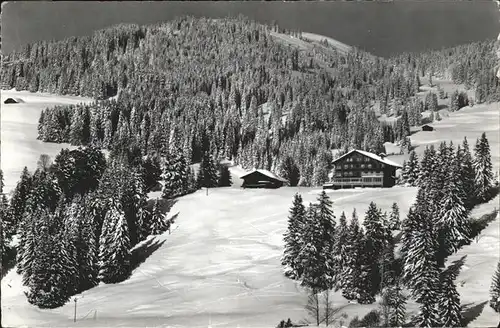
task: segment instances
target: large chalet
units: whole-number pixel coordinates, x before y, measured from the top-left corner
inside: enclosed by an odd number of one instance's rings
[[[402,166],[385,158],[385,154],[377,155],[369,152],[358,150],[352,150],[333,161],[334,169],[331,181],[323,186],[324,189],[336,189],[362,187],[391,187],[395,185],[396,179],[396,170]]]

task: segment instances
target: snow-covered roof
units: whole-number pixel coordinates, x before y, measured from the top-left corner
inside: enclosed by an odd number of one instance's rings
[[[251,171],[240,177],[242,179],[247,176],[255,172],[258,172],[264,175],[269,177],[280,181],[287,182],[287,180],[283,178],[279,177],[273,173],[267,170],[261,169],[256,169],[252,171]]]
[[[334,160],[333,163],[334,163],[347,156],[354,152],[356,152],[373,159],[379,162],[383,163],[387,165],[396,167],[400,168],[402,167],[401,165],[390,160],[386,158],[383,158],[375,154],[366,151],[358,150],[355,149],[350,151],[342,156]]]

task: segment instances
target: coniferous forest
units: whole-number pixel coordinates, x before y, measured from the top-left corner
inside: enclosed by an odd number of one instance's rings
[[[375,311],[370,326],[401,326],[405,324],[420,327],[463,327],[461,302],[456,287],[456,279],[465,261],[465,256],[447,265],[445,260],[467,244],[479,233],[473,230],[474,220],[468,216],[474,206],[490,200],[498,193],[499,184],[493,177],[489,145],[485,133],[476,143],[472,157],[466,138],[456,151],[452,143],[443,142],[437,151],[432,147],[427,148],[420,163],[413,151],[410,155],[410,161],[403,167],[402,181],[418,187],[417,199],[405,218],[400,219],[399,208],[395,202],[388,214],[371,201],[361,226],[355,208],[348,225],[345,212],[341,213],[337,222],[333,204],[324,190],[318,197],[317,202],[305,206],[300,194],[295,195],[288,219],[288,227],[284,236],[285,246],[281,261],[285,276],[297,281],[311,292],[311,302],[315,311],[315,324],[319,325],[328,321],[329,306],[320,307],[320,297],[339,290],[346,299],[362,304],[374,303],[378,294],[382,299],[380,311]],[[493,278],[490,295],[490,306],[498,313],[499,305],[499,274],[498,269]],[[419,313],[413,317],[407,315],[405,305],[410,297],[419,304]],[[363,322],[355,318],[350,326],[355,327],[366,326]]]
[[[219,20],[180,18],[167,23],[151,26],[121,25],[99,31],[92,36],[76,37],[56,42],[39,42],[4,57],[2,83],[16,89],[93,97],[96,101],[90,105],[59,106],[45,110],[39,119],[39,139],[48,142],[68,142],[74,145],[90,145],[120,152],[133,152],[153,156],[164,156],[172,146],[172,136],[175,135],[176,157],[181,155],[186,163],[200,162],[207,151],[215,161],[226,157],[247,168],[258,167],[280,172],[284,176],[292,175],[291,168],[298,167],[300,186],[320,185],[325,182],[324,168],[328,169],[332,149],[344,150],[355,148],[378,153],[384,151],[383,142],[403,140],[409,135],[409,127],[420,124],[422,110],[438,110],[431,100],[421,101],[413,97],[418,90],[421,77],[447,77],[476,90],[476,103],[500,100],[500,87],[494,73],[494,42],[476,43],[445,50],[420,54],[407,54],[388,59],[378,58],[357,49],[345,54],[326,42],[311,43],[304,50],[276,39],[277,34],[300,38],[300,31],[282,31],[276,26],[265,26],[242,18]],[[383,123],[376,118],[379,113],[397,117],[396,123]],[[467,99],[454,95],[454,110],[465,106]]]
[[[469,105],[500,101],[500,83],[493,70],[496,63],[493,40],[436,51],[403,54],[386,60],[357,49],[345,53],[326,41],[302,43],[307,46],[295,46],[285,40],[303,40],[300,31],[288,31],[241,18],[216,20],[185,17],[152,26],[120,25],[98,31],[90,36],[74,37],[55,42],[41,41],[2,57],[1,84],[19,90],[91,97],[94,101],[88,104],[54,106],[42,111],[38,125],[39,141],[71,144],[78,148],[64,149],[53,159],[43,154],[34,173],[25,168],[9,200],[3,193],[0,202],[3,265],[17,263],[17,272],[22,275],[28,302],[42,308],[56,308],[66,303],[73,295],[102,283],[118,283],[128,278],[135,265],[130,251],[147,237],[168,231],[173,223],[160,209],[161,203],[193,192],[200,188],[228,187],[232,184],[230,170],[220,162],[228,160],[246,169],[257,168],[272,170],[288,180],[291,186],[319,186],[328,181],[333,157],[355,148],[381,154],[385,142],[397,143],[410,152],[398,182],[419,188],[417,199],[405,218],[401,218],[396,202],[389,213],[384,212],[372,201],[366,213],[334,213],[334,205],[324,191],[313,204],[306,206],[298,193],[294,198],[284,239],[285,247],[281,260],[285,276],[298,282],[310,292],[308,310],[315,315],[316,324],[333,322],[328,310],[322,318],[319,309],[321,294],[328,300],[328,291],[340,291],[346,299],[363,304],[374,303],[378,295],[383,298],[385,316],[379,326],[400,326],[409,322],[416,326],[460,326],[462,321],[456,279],[465,259],[446,265],[446,259],[474,238],[470,213],[474,206],[490,200],[498,192],[486,133],[470,148],[466,138],[460,146],[443,142],[438,149],[429,146],[420,160],[409,143],[410,127],[422,124],[422,112],[438,113],[438,100],[447,97],[442,90],[419,99],[420,79],[449,79],[475,92],[473,99],[462,91],[449,95],[451,112]],[[499,312],[499,270],[492,281],[490,306]],[[405,304],[410,297],[421,306],[416,318],[406,316]],[[148,200],[148,192],[161,190],[162,199]],[[395,120],[379,120],[382,114]],[[192,164],[201,163],[195,173]]]

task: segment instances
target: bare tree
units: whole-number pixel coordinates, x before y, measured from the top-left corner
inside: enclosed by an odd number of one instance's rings
[[[41,154],[38,160],[37,164],[37,168],[42,170],[44,171],[48,171],[52,163],[52,161],[49,155],[45,154]]]
[[[321,322],[320,308],[321,306],[320,302],[319,295],[315,290],[311,290],[311,294],[309,295],[308,302],[305,308],[306,309],[308,314],[315,319],[317,327],[318,326],[319,326]]]

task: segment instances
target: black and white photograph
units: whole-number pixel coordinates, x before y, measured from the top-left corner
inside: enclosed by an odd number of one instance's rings
[[[1,129],[0,176],[1,302],[0,327],[131,327],[193,328],[386,327],[500,327],[500,0],[369,0],[353,1],[10,1],[1,4]]]

